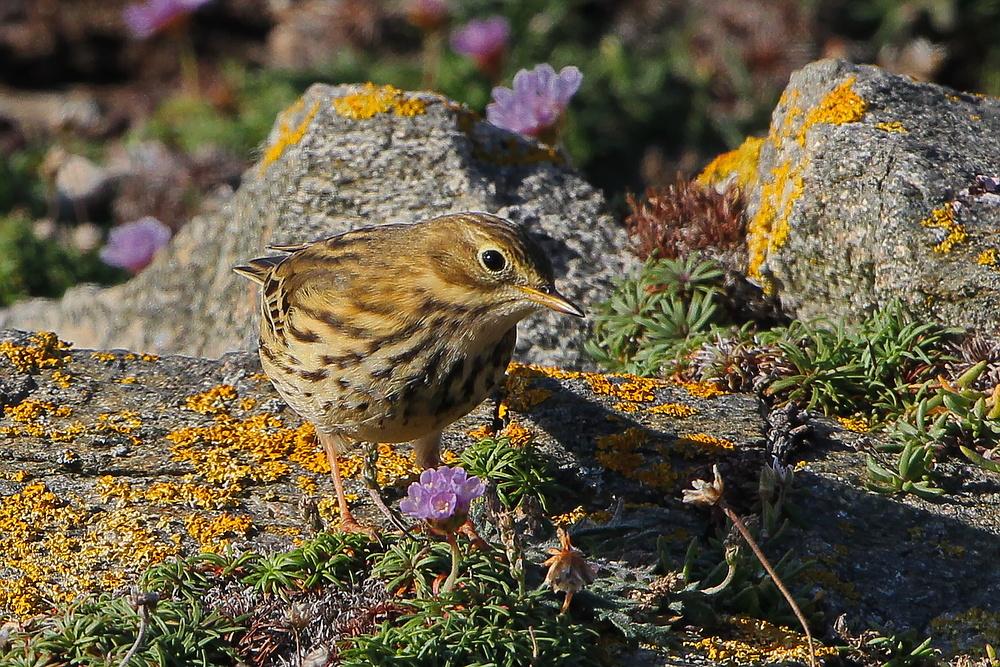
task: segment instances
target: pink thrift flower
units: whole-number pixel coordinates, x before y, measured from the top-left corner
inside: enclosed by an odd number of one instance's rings
[[[476,64],[477,68],[486,73],[492,75],[498,74],[502,58],[507,46],[511,31],[509,22],[499,15],[485,20],[473,20],[453,33],[451,40],[452,49],[457,53],[473,60]]]
[[[128,270],[135,275],[151,262],[157,251],[169,241],[172,235],[171,230],[156,218],[148,216],[137,221],[125,224],[112,229],[107,243],[99,252],[100,259],[107,264]]]
[[[421,474],[419,482],[412,483],[408,489],[408,496],[400,502],[400,511],[414,518],[427,521],[433,528],[442,532],[452,532],[466,522],[471,501],[483,495],[485,491],[485,484],[476,476],[469,477],[464,469],[460,467],[451,468],[444,466],[439,468],[424,470]]]
[[[133,36],[142,39],[148,38],[180,20],[211,0],[147,0],[147,2],[131,5],[125,8],[123,14],[127,27]]]
[[[573,66],[564,67],[557,75],[549,64],[543,63],[530,70],[522,69],[514,76],[513,89],[500,86],[494,88],[492,92],[493,101],[486,108],[488,122],[501,128],[535,137],[547,136],[562,116],[570,100],[579,88],[583,77],[579,69]]]

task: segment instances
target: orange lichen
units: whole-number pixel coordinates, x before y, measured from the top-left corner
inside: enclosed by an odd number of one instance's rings
[[[95,359],[102,361],[113,361],[117,358],[114,354],[106,352],[92,352],[90,356]]]
[[[837,420],[844,429],[860,433],[868,433],[871,429],[871,425],[869,421],[866,417],[859,415],[849,417],[836,417]]]
[[[296,487],[298,488],[308,495],[312,495],[316,494],[318,487],[316,480],[311,477],[300,475],[296,477]]]
[[[69,408],[62,406],[57,407],[53,403],[28,399],[23,401],[15,406],[9,406],[4,409],[5,416],[16,422],[23,423],[30,423],[36,421],[41,417],[49,414],[59,417],[67,417],[73,413]]]
[[[106,413],[98,415],[98,421],[97,428],[124,434],[130,434],[139,428],[142,424],[138,413],[133,411],[123,411],[119,413]]]
[[[688,455],[697,454],[703,454],[706,452],[715,452],[725,450],[735,450],[735,445],[732,441],[719,437],[706,434],[691,434],[678,438],[674,445],[673,449]]]
[[[908,131],[902,123],[898,122],[882,122],[875,125],[876,128],[890,133],[907,133]]]
[[[734,184],[745,192],[756,179],[760,152],[765,140],[764,138],[748,137],[738,148],[718,156],[704,168],[702,172],[694,179],[700,184],[706,186],[726,186]]]
[[[655,400],[654,389],[669,385],[666,381],[657,379],[624,374],[586,374],[585,378],[594,393],[632,402],[650,402]]]
[[[223,384],[190,397],[186,398],[186,405],[188,409],[204,414],[218,414],[227,412],[230,404],[238,398],[238,394],[234,386]]]
[[[224,536],[229,535],[244,537],[253,525],[249,517],[231,515],[226,512],[216,517],[208,518],[198,515],[189,515],[184,519],[188,534],[199,543],[202,551],[216,553],[223,551],[231,542]]]
[[[175,552],[147,526],[147,517],[133,508],[116,507],[94,515],[88,506],[57,497],[40,482],[32,482],[25,485],[19,492],[0,498],[0,553],[4,554],[3,584],[0,588],[0,616],[10,614],[23,617],[57,604],[69,602],[84,591],[109,590],[135,578],[143,569]]]
[[[621,433],[596,437],[597,451],[594,458],[606,469],[619,472],[628,477],[634,477],[637,469],[643,464],[643,457],[635,450],[647,442],[648,434],[644,429],[632,427]]]
[[[946,202],[943,207],[933,210],[928,218],[919,223],[925,227],[942,230],[944,237],[933,248],[934,252],[941,253],[950,253],[956,245],[963,243],[968,239],[968,233],[964,226],[955,219],[955,208],[953,202]]]
[[[668,403],[652,407],[646,409],[647,412],[655,414],[663,414],[677,418],[683,418],[697,414],[698,410],[692,407],[680,404]]]
[[[355,119],[368,119],[379,113],[391,112],[401,116],[412,116],[426,113],[426,102],[391,85],[379,86],[369,82],[363,85],[361,91],[344,96],[333,100],[333,105],[338,114],[345,117]]]
[[[316,101],[298,125],[292,128],[290,124],[291,118],[299,113],[304,109],[305,103],[304,98],[300,98],[296,102],[282,113],[278,135],[273,142],[268,146],[260,163],[259,171],[262,175],[272,163],[279,159],[287,148],[300,142],[304,136],[313,118],[319,109],[320,103]]]
[[[676,384],[682,387],[692,396],[705,399],[723,395],[727,393],[721,389],[715,384],[710,382],[698,382],[678,381]]]
[[[642,409],[640,405],[636,403],[632,402],[625,401],[616,403],[611,407],[616,410],[627,413],[635,413]]]
[[[805,637],[787,628],[773,625],[763,620],[737,616],[730,620],[733,630],[733,638],[707,637],[697,641],[683,641],[685,646],[704,654],[709,661],[716,664],[743,665],[762,663],[770,664],[794,662],[809,662],[809,648]],[[816,657],[838,654],[837,648],[816,645],[815,649]]]
[[[58,338],[55,333],[39,331],[31,335],[28,346],[21,346],[9,341],[0,342],[0,353],[6,356],[21,373],[33,373],[44,368],[60,367],[71,360],[71,356],[65,353],[71,346]]]
[[[997,250],[991,248],[981,252],[977,259],[977,264],[987,267],[996,271],[1000,271],[1000,257]]]
[[[118,378],[114,380],[115,383],[124,384],[135,384],[139,380],[134,376],[126,376],[128,377]]]
[[[825,96],[816,107],[809,111],[797,138],[798,144],[805,146],[805,135],[809,128],[820,123],[826,124],[839,125],[858,121],[862,119],[867,110],[867,102],[852,90],[857,78],[851,77]]]

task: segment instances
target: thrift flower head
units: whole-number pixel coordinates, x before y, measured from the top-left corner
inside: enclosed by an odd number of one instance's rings
[[[473,60],[476,64],[477,68],[489,75],[498,75],[501,62],[511,31],[509,23],[505,18],[498,16],[483,20],[473,20],[453,33],[451,40],[452,49],[457,53]]]
[[[134,4],[126,7],[123,13],[126,24],[133,36],[143,39],[151,36],[174,24],[211,0],[148,0],[144,3]]]
[[[713,472],[714,478],[712,482],[708,482],[700,479],[692,480],[692,489],[686,489],[682,491],[682,502],[695,504],[714,505],[722,498],[724,490],[724,483],[719,473],[718,465],[713,465]]]
[[[549,568],[544,583],[550,585],[554,591],[561,591],[566,594],[561,613],[566,613],[574,594],[580,591],[585,586],[593,582],[596,575],[593,569],[586,561],[581,552],[573,547],[569,533],[562,527],[557,528],[561,548],[546,550],[551,557],[541,564]]]
[[[493,101],[486,108],[488,121],[498,127],[536,137],[541,137],[554,127],[568,105],[569,101],[579,88],[583,78],[579,69],[573,66],[564,67],[557,75],[549,64],[544,63],[531,70],[520,70],[514,77],[513,90],[505,87],[495,87],[492,92]]]
[[[99,254],[100,259],[110,265],[126,269],[133,273],[137,273],[149,264],[157,251],[171,239],[171,230],[156,218],[148,216],[137,221],[119,226],[111,230],[107,244],[102,248]]]
[[[466,521],[471,501],[483,495],[486,485],[476,476],[469,477],[462,467],[441,467],[422,471],[419,482],[412,483],[408,489],[408,497],[400,501],[400,511],[416,519],[426,520],[433,527],[443,532],[453,532]]]
[[[447,23],[450,17],[450,8],[448,0],[406,0],[404,7],[404,13],[411,24],[425,31],[430,31],[439,29]]]

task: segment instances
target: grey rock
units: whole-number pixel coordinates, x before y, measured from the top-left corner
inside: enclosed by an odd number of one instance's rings
[[[1000,326],[1000,262],[996,258],[1000,225],[1000,198],[987,190],[1000,174],[1000,100],[967,94],[891,74],[878,68],[828,60],[809,65],[793,75],[773,115],[769,133],[761,146],[754,176],[744,185],[748,196],[750,272],[778,295],[786,311],[804,318],[823,317],[851,322],[897,298],[918,318],[993,332]]]
[[[216,357],[233,350],[256,347],[257,287],[231,272],[231,266],[266,253],[265,245],[316,240],[359,227],[390,222],[409,222],[455,211],[482,211],[499,214],[530,228],[553,258],[559,290],[585,307],[607,298],[614,280],[636,264],[624,250],[626,233],[608,214],[603,197],[568,166],[540,146],[485,123],[453,101],[428,93],[398,93],[397,100],[420,101],[426,112],[407,116],[389,110],[364,119],[340,115],[332,101],[364,90],[356,86],[316,85],[279,117],[264,148],[261,161],[246,173],[241,187],[219,214],[197,217],[184,227],[146,270],[126,284],[104,290],[85,285],[70,290],[61,301],[32,300],[0,312],[0,326],[52,330],[81,346]],[[588,324],[554,314],[537,316],[522,324],[518,353],[520,360],[578,368],[588,364],[582,348]]]

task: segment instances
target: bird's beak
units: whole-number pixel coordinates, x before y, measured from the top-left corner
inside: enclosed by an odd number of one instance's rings
[[[539,304],[559,312],[579,317],[585,317],[585,313],[580,308],[569,301],[552,288],[546,291],[544,291],[525,286],[517,286],[517,289],[521,291],[532,301]]]

